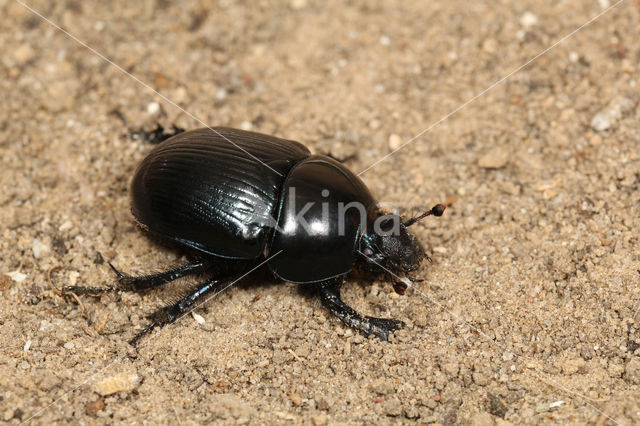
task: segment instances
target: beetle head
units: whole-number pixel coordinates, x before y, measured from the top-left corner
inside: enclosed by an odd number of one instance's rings
[[[428,211],[417,217],[409,219],[403,223],[399,215],[391,215],[379,216],[373,223],[369,225],[367,231],[360,240],[360,268],[375,272],[384,272],[391,276],[395,291],[403,295],[407,287],[406,281],[398,278],[418,269],[421,262],[425,257],[430,261],[418,239],[409,232],[407,228],[428,215],[441,216],[445,209],[446,205],[438,204]]]
[[[418,239],[412,235],[401,221],[400,217],[396,215],[387,215],[363,236],[360,242],[360,250],[363,255],[363,269],[380,272],[381,269],[386,269],[395,274],[405,274],[416,270],[425,255],[424,249]]]

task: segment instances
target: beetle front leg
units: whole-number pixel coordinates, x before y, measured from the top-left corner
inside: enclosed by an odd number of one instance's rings
[[[325,307],[349,326],[364,333],[365,335],[374,334],[382,340],[387,341],[390,333],[404,326],[403,322],[395,319],[379,318],[363,316],[348,305],[340,298],[340,286],[342,282],[343,278],[339,278],[319,283],[318,288],[321,299]]]

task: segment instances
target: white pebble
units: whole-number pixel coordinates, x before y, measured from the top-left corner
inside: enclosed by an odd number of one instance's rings
[[[205,324],[206,321],[205,320],[202,316],[192,311],[191,314],[195,321],[200,325]]]
[[[388,144],[391,149],[394,150],[400,147],[402,140],[400,136],[396,134],[390,134]]]
[[[67,220],[59,227],[59,231],[62,232],[63,232],[72,228],[73,225],[71,221]]]
[[[42,256],[41,255],[50,251],[50,247],[46,245],[39,240],[37,239],[33,239],[32,244],[32,251],[35,258],[38,259]]]
[[[129,392],[136,388],[140,382],[140,377],[136,374],[119,373],[112,376],[104,378],[98,382],[94,384],[93,388],[99,394],[104,396],[120,392]]]
[[[147,113],[150,115],[155,115],[159,113],[160,111],[160,104],[157,102],[152,102],[147,105]]]
[[[579,58],[579,54],[573,51],[569,53],[569,60],[573,63],[574,63],[578,62]]]
[[[222,100],[226,99],[228,95],[228,91],[224,88],[220,87],[222,88],[218,88],[216,92],[216,97],[218,100]]]
[[[68,285],[73,286],[75,286],[77,283],[80,273],[77,271],[72,271],[69,273],[68,284]]]
[[[536,15],[529,11],[527,11],[520,17],[520,22],[523,27],[528,28],[532,27],[538,23],[538,19]]]
[[[380,44],[384,46],[386,46],[390,45],[390,39],[388,36],[384,35],[383,34],[380,38]]]
[[[19,283],[25,280],[27,276],[27,275],[18,271],[13,271],[8,273],[9,277],[15,282]]]
[[[252,129],[252,123],[247,121],[243,121],[240,126],[242,130],[249,131]]]
[[[595,114],[590,123],[590,126],[597,131],[603,131],[609,129],[623,117],[623,115],[633,110],[638,100],[637,94],[632,94],[627,96],[618,96],[612,99],[608,105]]]
[[[565,404],[565,402],[561,400],[557,401],[556,401],[549,404],[549,408],[555,408],[560,406],[564,404]]]
[[[31,340],[27,340],[23,348],[23,351],[26,352],[30,349],[32,342]]]

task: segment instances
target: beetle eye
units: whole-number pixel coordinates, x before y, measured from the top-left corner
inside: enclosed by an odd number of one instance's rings
[[[394,224],[393,220],[389,219],[386,219],[381,222],[380,227],[383,232],[387,232],[391,230],[392,229]]]
[[[365,248],[363,252],[366,256],[370,256],[373,255],[373,251],[372,249],[367,247],[368,248]]]

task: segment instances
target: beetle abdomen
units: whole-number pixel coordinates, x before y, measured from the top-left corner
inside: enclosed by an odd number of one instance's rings
[[[311,154],[306,147],[296,142],[256,133],[226,128],[203,128],[179,134],[167,140],[151,152],[138,168],[132,183],[132,210],[136,219],[150,231],[213,255],[229,258],[250,259],[261,256],[274,224],[274,218],[285,177],[295,164]]]
[[[278,228],[273,237],[271,252],[283,251],[269,262],[269,267],[278,277],[284,280],[297,283],[307,283],[320,281],[348,273],[351,269],[355,260],[357,240],[375,209],[376,203],[365,184],[342,164],[326,156],[313,155],[300,162],[292,169],[283,186],[278,219]]]

